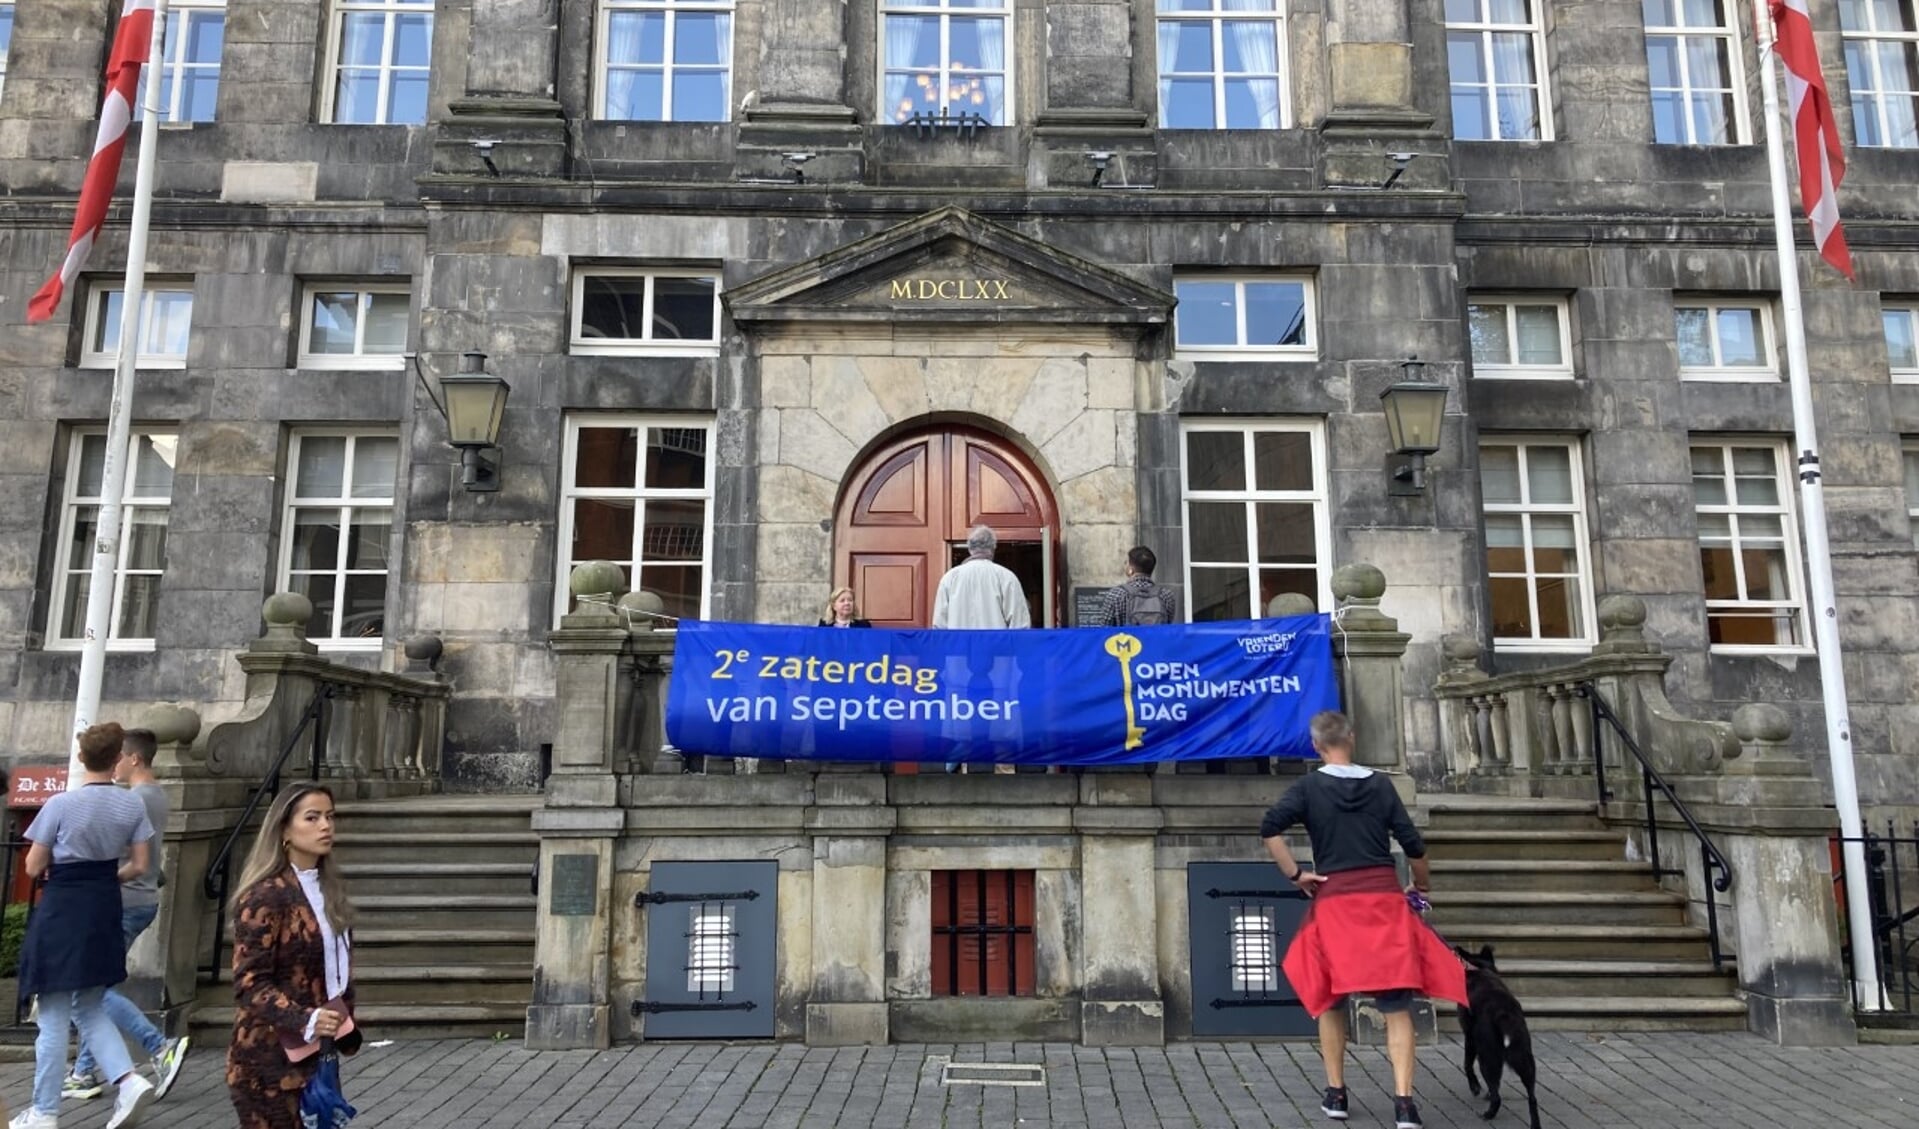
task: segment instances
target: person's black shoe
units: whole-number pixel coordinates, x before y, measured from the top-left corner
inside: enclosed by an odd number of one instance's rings
[[[1342,1087],[1329,1087],[1325,1089],[1321,1104],[1322,1112],[1330,1119],[1344,1121],[1349,1118],[1347,1093],[1346,1088]]]
[[[1411,1096],[1395,1097],[1394,1106],[1395,1129],[1423,1129],[1423,1125],[1416,1102]]]

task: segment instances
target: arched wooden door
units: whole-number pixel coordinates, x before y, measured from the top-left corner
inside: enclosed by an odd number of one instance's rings
[[[879,448],[854,469],[840,500],[835,537],[835,576],[854,589],[862,614],[879,627],[924,627],[931,623],[934,595],[940,578],[952,564],[964,559],[967,534],[977,524],[989,525],[1000,539],[996,559],[1021,577],[1037,626],[1056,626],[1055,552],[1060,530],[1057,508],[1044,479],[1026,457],[1006,441],[974,429],[946,427],[902,437]]]

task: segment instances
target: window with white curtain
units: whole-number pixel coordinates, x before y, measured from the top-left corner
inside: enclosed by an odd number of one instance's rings
[[[1693,444],[1690,451],[1709,640],[1714,649],[1802,648],[1806,641],[1798,543],[1791,501],[1793,485],[1785,445],[1762,441]]]
[[[1769,304],[1749,301],[1726,301],[1682,297],[1675,301],[1675,325],[1681,379],[1746,381],[1778,379],[1778,368],[1771,332]]]
[[[1656,144],[1729,145],[1747,142],[1743,77],[1734,14],[1738,9],[1735,0],[1642,0]]]
[[[1468,307],[1469,333],[1474,378],[1529,378],[1572,379],[1573,374],[1567,301],[1559,298],[1530,297],[1522,295],[1472,295]]]
[[[1291,125],[1284,61],[1287,57],[1281,0],[1158,0],[1157,41],[1160,128],[1165,129],[1279,129]]]
[[[1552,140],[1552,132],[1546,97],[1544,47],[1537,0],[1444,0],[1454,137],[1458,140]]]
[[[1911,531],[1915,549],[1919,549],[1919,440],[1908,440],[1902,450],[1905,493]]]
[[[131,645],[131,649],[150,648],[154,636],[161,582],[166,565],[170,504],[178,443],[177,432],[138,429],[131,434],[122,503],[118,560],[114,570],[108,631],[108,647]],[[59,543],[61,553],[51,594],[47,637],[49,648],[79,648],[85,638],[92,564],[104,495],[106,436],[103,429],[76,430],[71,443],[64,487]]]
[[[1919,148],[1919,0],[1838,0],[1856,144],[1868,147]]]
[[[978,115],[987,125],[1006,126],[1012,95],[1012,0],[881,0],[881,121],[904,123],[917,114]]]
[[[1583,497],[1583,477],[1578,443],[1572,439],[1488,437],[1480,446],[1480,470],[1485,525],[1489,591],[1495,643],[1505,649],[1582,645],[1592,642],[1593,613]]]
[[[305,595],[314,606],[306,637],[328,647],[378,649],[383,636],[398,463],[398,439],[389,433],[310,431],[294,435],[288,461],[290,470],[282,550],[280,590]]]
[[[433,0],[334,0],[331,28],[333,46],[324,121],[345,124],[425,124],[434,18]]]
[[[224,36],[226,0],[171,0],[166,21],[160,101],[161,120],[172,124],[214,121]],[[136,99],[135,118],[145,118],[144,100]]]
[[[734,6],[731,0],[603,0],[600,9],[597,116],[604,119],[661,122],[716,122],[729,120]]]
[[[1919,382],[1919,305],[1888,305],[1882,309],[1882,320],[1890,370],[1895,382]]]
[[[1280,592],[1305,595],[1322,608],[1329,608],[1330,540],[1323,426],[1317,421],[1295,420],[1188,421],[1182,428],[1181,464],[1188,613],[1193,622],[1257,618]]]
[[[14,18],[14,0],[0,0],[0,93],[4,93],[4,83]]]
[[[140,343],[136,367],[155,369],[185,367],[191,330],[193,295],[190,285],[161,283],[150,284],[141,294]],[[81,368],[113,368],[118,362],[124,315],[124,289],[120,285],[91,287],[89,293]]]

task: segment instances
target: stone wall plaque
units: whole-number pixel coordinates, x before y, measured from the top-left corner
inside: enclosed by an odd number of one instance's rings
[[[591,916],[597,913],[597,871],[598,855],[589,853],[553,855],[550,879],[549,912],[556,916]]]
[[[1110,589],[1105,586],[1077,586],[1072,589],[1073,599],[1073,625],[1078,626],[1088,626],[1093,624],[1098,618],[1105,593]]]

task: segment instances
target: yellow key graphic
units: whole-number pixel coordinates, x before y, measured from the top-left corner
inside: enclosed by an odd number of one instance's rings
[[[1129,634],[1121,633],[1108,637],[1103,648],[1120,662],[1122,669],[1123,695],[1126,717],[1126,737],[1124,748],[1130,750],[1142,747],[1145,730],[1138,726],[1133,697],[1133,685],[1131,673],[1131,661],[1141,653],[1142,647],[1140,641]]]

